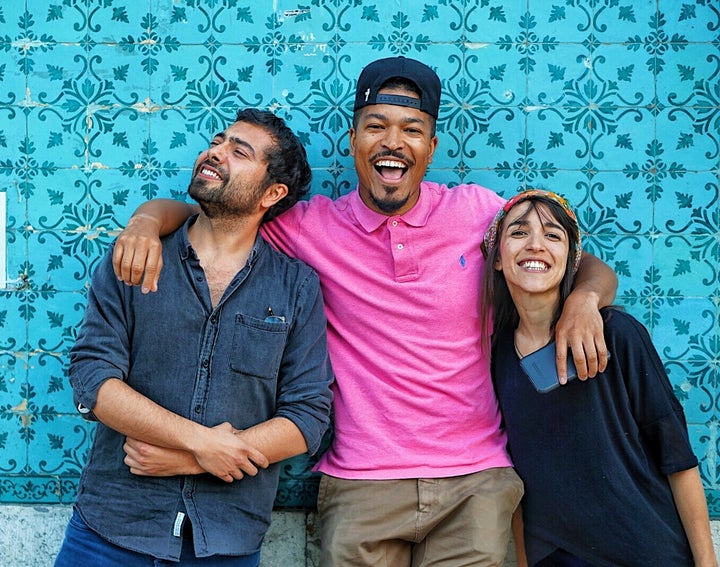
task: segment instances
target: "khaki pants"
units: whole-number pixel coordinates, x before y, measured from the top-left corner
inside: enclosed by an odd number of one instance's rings
[[[522,482],[512,468],[495,468],[464,476],[432,479],[368,480],[346,480],[324,475],[320,483],[318,505],[321,536],[321,567],[459,567],[502,566],[509,542],[511,516],[523,494]]]

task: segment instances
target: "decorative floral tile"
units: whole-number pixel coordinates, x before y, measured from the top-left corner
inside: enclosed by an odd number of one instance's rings
[[[710,242],[720,231],[720,216],[719,188],[717,182],[717,174],[712,172],[694,172],[686,169],[681,162],[671,162],[659,161],[654,175],[646,179],[650,182],[646,189],[655,202],[655,224],[658,231],[674,235],[681,234],[709,236]],[[717,243],[706,250],[718,252]]]
[[[718,243],[713,235],[695,235],[679,234],[659,238],[655,241],[653,253],[653,264],[659,272],[667,276],[668,283],[683,297],[705,297],[709,286],[713,286],[718,280],[718,271],[719,267],[717,249]]]
[[[423,60],[437,70],[444,86],[437,132],[441,142],[426,178],[451,185],[476,181],[507,197],[524,187],[539,186],[565,193],[579,213],[587,248],[606,260],[619,276],[618,301],[648,326],[687,414],[712,513],[720,518],[720,490],[714,465],[720,411],[717,388],[720,234],[718,103],[717,8],[706,0],[673,0],[544,2],[369,0],[261,1],[249,4],[232,0],[64,1],[5,2],[0,11],[0,188],[7,192],[7,268],[10,285],[0,295],[0,503],[71,503],[94,428],[75,413],[66,376],[67,356],[81,318],[91,273],[118,230],[142,201],[157,196],[184,199],[194,158],[243,106],[270,108],[285,119],[306,145],[314,176],[313,192],[335,198],[354,189],[356,180],[347,143],[355,82],[359,71],[373,59],[401,55]],[[277,506],[313,506],[317,479],[309,476],[309,462],[300,457],[284,466]]]
[[[717,339],[715,324],[716,303],[712,300],[705,298],[685,298],[667,281],[668,277],[655,270],[648,273],[645,286],[625,296],[632,296],[632,301],[625,300],[626,304],[649,309],[642,318],[642,322],[650,331],[655,345],[666,364],[676,360],[693,361],[693,371],[697,373],[698,380],[706,384],[710,383],[715,384],[716,376],[710,363],[716,357]]]

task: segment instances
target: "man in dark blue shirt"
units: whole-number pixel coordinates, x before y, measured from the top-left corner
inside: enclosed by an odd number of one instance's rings
[[[307,192],[311,176],[304,149],[282,120],[267,112],[243,110],[228,129],[214,137],[210,147],[198,157],[188,192],[200,205],[201,212],[163,240],[163,292],[144,295],[139,288],[125,285],[114,276],[110,251],[95,271],[82,328],[71,352],[70,379],[79,411],[98,421],[93,446],[81,478],[76,505],[56,565],[152,565],[155,559],[213,565],[256,566],[270,520],[279,474],[278,461],[305,452],[316,453],[329,421],[332,377],[326,346],[326,323],[317,274],[304,264],[274,251],[257,232],[261,223],[287,209]],[[185,473],[144,470],[131,446],[135,440],[190,455]]]

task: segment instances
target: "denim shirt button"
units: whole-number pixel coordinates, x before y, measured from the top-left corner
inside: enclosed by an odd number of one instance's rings
[[[209,364],[209,360],[208,359],[204,359],[202,362],[202,367],[204,368],[208,368]]]
[[[197,404],[194,409],[195,413],[200,413],[202,408],[200,404]]]

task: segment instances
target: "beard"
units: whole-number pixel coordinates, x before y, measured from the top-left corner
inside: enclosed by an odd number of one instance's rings
[[[393,213],[399,210],[406,205],[410,198],[410,193],[403,199],[395,200],[388,198],[379,198],[371,193],[370,196],[371,199],[378,209],[385,213]],[[390,189],[396,189],[392,188],[386,187],[386,192],[391,193]]]
[[[226,179],[219,184],[210,182],[204,179],[193,177],[188,187],[188,195],[196,201],[205,215],[212,219],[226,217],[246,217],[254,213],[265,190],[259,186],[230,181]]]

